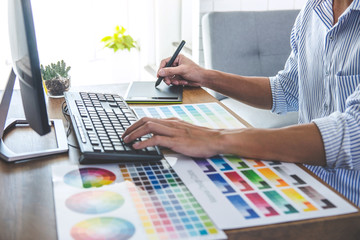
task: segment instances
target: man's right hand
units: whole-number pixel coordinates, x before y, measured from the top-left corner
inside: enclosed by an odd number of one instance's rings
[[[205,69],[201,67],[188,58],[181,54],[175,59],[175,61],[171,67],[165,67],[170,58],[165,58],[167,59],[162,60],[156,77],[164,77],[164,82],[168,85],[172,84],[173,85],[180,85],[197,87],[199,86],[203,86],[203,82],[205,79]]]

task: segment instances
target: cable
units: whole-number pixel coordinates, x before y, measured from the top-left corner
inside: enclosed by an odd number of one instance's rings
[[[70,136],[71,132],[71,125],[70,116],[66,102],[65,100],[62,104],[62,112],[65,119],[67,123],[67,128],[66,133],[67,139]],[[68,146],[76,149],[79,149],[79,147],[70,143],[69,142],[69,138],[68,140]]]
[[[77,146],[73,145],[69,143],[68,142],[68,146],[76,149],[81,149]]]
[[[65,119],[67,123],[67,138],[70,135],[71,131],[69,117],[68,108],[66,104],[66,102],[65,100],[62,104],[62,112]]]

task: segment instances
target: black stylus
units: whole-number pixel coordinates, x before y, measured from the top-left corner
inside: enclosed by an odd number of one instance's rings
[[[183,39],[173,55],[169,62],[167,63],[165,67],[169,67],[172,66],[173,63],[178,55],[185,44],[186,43]],[[156,87],[160,84],[163,79],[163,77],[159,77],[156,82],[155,84],[155,88]]]

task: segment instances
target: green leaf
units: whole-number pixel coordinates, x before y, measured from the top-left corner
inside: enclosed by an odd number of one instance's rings
[[[124,34],[126,30],[124,27],[121,27],[121,29],[119,33],[122,34]]]
[[[107,36],[102,39],[100,40],[103,42],[109,41],[113,38],[111,36]]]

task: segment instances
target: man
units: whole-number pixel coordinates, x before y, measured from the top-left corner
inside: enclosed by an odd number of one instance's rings
[[[143,148],[148,146],[159,145],[190,156],[205,157],[223,153],[234,154],[245,157],[307,164],[312,171],[360,207],[360,7],[360,0],[309,0],[296,19],[291,35],[291,45],[292,51],[283,69],[274,77],[245,77],[202,68],[183,56],[179,56],[172,67],[163,68],[169,59],[162,60],[158,74],[163,77],[166,84],[208,87],[245,103],[277,113],[283,113],[299,110],[299,125],[276,129],[257,129],[253,128],[233,130],[217,130],[199,127],[174,119],[161,120],[159,119],[143,118],[128,128],[124,134],[125,142],[130,142],[147,133],[155,134],[151,139],[133,144],[133,148]]]

